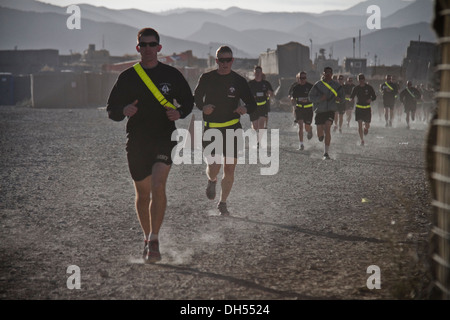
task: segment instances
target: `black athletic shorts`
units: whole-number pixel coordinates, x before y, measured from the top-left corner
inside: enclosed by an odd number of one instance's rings
[[[405,113],[410,112],[415,112],[417,108],[417,105],[410,105],[406,104],[405,106],[404,104],[404,111]]]
[[[337,110],[340,114],[344,114],[346,110],[346,105],[345,101],[341,103],[336,103],[337,105],[338,110]]]
[[[348,110],[352,110],[354,107],[354,102],[348,101],[346,99],[345,105],[345,109]]]
[[[171,141],[169,136],[169,141],[167,138],[153,139],[148,139],[146,140],[142,139],[138,140],[134,139],[129,139],[126,147],[129,170],[133,180],[136,181],[140,181],[151,175],[153,165],[157,162],[161,162],[171,166],[172,160],[171,156],[172,150],[177,144],[177,141]]]
[[[205,156],[209,156],[222,155],[229,158],[238,158],[242,153],[244,149],[244,141],[242,131],[235,131],[238,129],[242,130],[241,124],[238,123],[232,126],[221,128],[205,128],[203,135],[202,143],[204,154]],[[231,135],[230,133],[229,137],[233,137],[233,141],[229,141],[233,143],[233,147],[231,150],[227,149],[227,130],[230,130],[235,134]],[[222,144],[215,143],[212,147],[211,145],[216,140],[216,135],[221,135],[222,139]],[[205,136],[209,130],[212,130],[215,129],[215,131],[208,133],[212,135],[205,140]],[[210,147],[206,150],[205,150],[209,145]]]
[[[313,109],[312,107],[306,108],[300,107],[296,107],[295,112],[295,118],[297,121],[302,120],[306,124],[311,125],[313,117]]]
[[[332,124],[334,122],[335,112],[336,111],[328,111],[326,112],[316,113],[315,120],[315,124],[318,125],[324,125],[326,121],[331,121]]]
[[[355,119],[356,121],[360,121],[360,120],[366,123],[370,123],[372,115],[371,108],[367,108],[365,109],[356,107],[355,112]]]
[[[251,121],[255,121],[259,119],[261,117],[268,117],[268,106],[269,102],[266,103],[266,104],[259,106],[258,105],[254,112],[249,114],[250,120]]]

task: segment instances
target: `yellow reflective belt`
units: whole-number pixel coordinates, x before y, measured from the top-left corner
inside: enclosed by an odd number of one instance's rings
[[[154,84],[142,67],[140,63],[136,63],[133,67],[141,79],[159,102],[162,106],[167,107],[169,107],[173,109],[177,109],[176,107],[165,98]]]
[[[304,105],[298,104],[297,103],[297,107],[304,108],[309,108],[313,106],[312,102],[311,104]]]
[[[385,81],[386,86],[391,90],[395,90],[386,82]]]
[[[332,91],[333,94],[337,97],[338,95],[336,91],[327,83],[325,81],[321,80],[322,83],[331,91]]]
[[[359,108],[363,109],[367,109],[371,107],[370,105],[358,105],[357,103],[356,107]]]
[[[258,107],[259,106],[264,105],[268,102],[270,98],[268,96],[266,100],[266,101],[261,102],[257,102]]]
[[[239,122],[239,119],[234,119],[223,123],[219,123],[207,122],[205,121],[204,125],[209,127],[212,128],[219,128],[231,126]]]

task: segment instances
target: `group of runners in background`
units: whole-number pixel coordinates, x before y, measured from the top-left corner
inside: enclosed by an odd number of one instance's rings
[[[356,77],[357,83],[353,82],[353,77],[346,78],[342,75],[332,75],[331,67],[326,67],[320,80],[313,85],[307,81],[307,73],[302,71],[297,74],[296,81],[289,90],[289,97],[293,105],[293,112],[298,128],[299,150],[304,150],[304,132],[306,132],[308,140],[312,138],[312,129],[314,113],[317,127],[319,141],[323,139],[322,126],[325,126],[325,142],[324,159],[329,159],[328,153],[331,136],[331,125],[335,133],[338,129],[341,134],[344,121],[349,128],[354,111],[355,119],[358,123],[358,129],[361,145],[365,145],[364,136],[368,134],[372,119],[373,109],[377,110],[380,121],[385,121],[385,127],[391,127],[395,117],[400,123],[403,111],[406,116],[406,128],[410,129],[410,122],[416,120],[428,122],[433,111],[434,91],[430,85],[426,87],[422,84],[414,86],[413,81],[408,80],[404,89],[395,81],[392,75],[386,75],[385,80],[379,87],[377,91],[381,98],[377,100],[377,93],[374,87],[367,82],[364,74],[360,74]]]

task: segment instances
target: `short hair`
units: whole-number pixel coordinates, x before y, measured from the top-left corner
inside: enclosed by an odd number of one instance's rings
[[[304,71],[300,71],[300,72],[296,74],[296,79],[299,79],[303,73],[304,74],[306,75],[308,74]]]
[[[360,78],[365,79],[365,77],[363,73],[359,73],[358,76],[358,80],[360,80],[362,79]]]
[[[160,40],[160,37],[158,33],[155,29],[151,28],[144,28],[140,30],[139,29],[137,36],[137,41],[140,42],[140,38],[144,36],[154,36],[159,44]]]
[[[262,67],[260,66],[255,66],[254,69],[255,71],[259,69],[260,70],[262,71]]]
[[[222,46],[218,48],[216,52],[216,57],[217,57],[220,55],[218,54],[229,53],[232,55],[233,55],[233,53],[230,47],[226,46]]]

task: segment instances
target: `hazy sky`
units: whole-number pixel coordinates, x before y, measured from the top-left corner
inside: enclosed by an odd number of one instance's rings
[[[122,9],[133,8],[151,12],[159,12],[179,8],[226,9],[233,6],[237,6],[244,9],[248,9],[265,12],[286,11],[309,12],[318,13],[329,10],[344,10],[364,0],[124,0],[84,0],[80,1],[74,0],[40,0],[38,1],[65,7],[71,4],[79,4],[84,3],[96,6],[102,6],[114,9]]]

